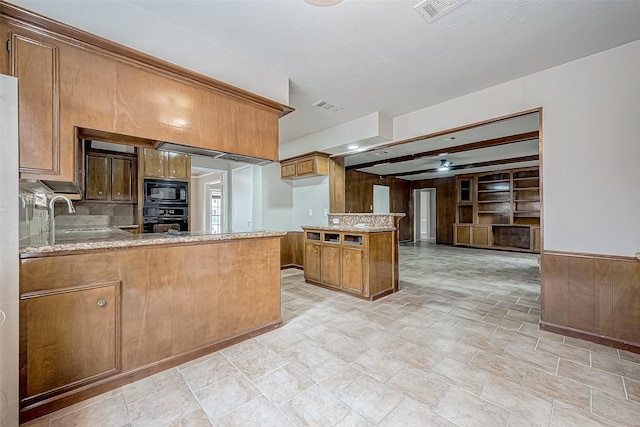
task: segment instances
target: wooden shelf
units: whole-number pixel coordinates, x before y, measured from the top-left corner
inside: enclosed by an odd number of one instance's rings
[[[460,245],[528,252],[540,252],[540,204],[539,169],[534,167],[460,176],[456,179],[459,186],[462,181],[475,183],[472,193],[473,205],[465,204],[465,221],[460,221],[462,204],[458,203],[458,214],[454,228],[454,245]],[[468,214],[473,208],[473,214],[470,220]]]

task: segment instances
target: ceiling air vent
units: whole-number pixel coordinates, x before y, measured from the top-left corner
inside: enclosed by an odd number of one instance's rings
[[[423,0],[413,8],[422,16],[424,20],[430,23],[456,8],[469,1],[467,0]]]
[[[312,106],[328,111],[331,111],[335,112],[339,110],[340,108],[323,100],[320,100],[312,104]]]

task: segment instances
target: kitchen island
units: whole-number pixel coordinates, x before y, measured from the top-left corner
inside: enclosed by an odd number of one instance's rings
[[[100,229],[68,235],[55,243],[23,247],[20,251],[20,398],[22,423],[26,421],[201,356],[282,325],[280,309],[280,238],[284,232],[255,232],[211,235],[191,233],[134,235],[123,231],[107,231]]]

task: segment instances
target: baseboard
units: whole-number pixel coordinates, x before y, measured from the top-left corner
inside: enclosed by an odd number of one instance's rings
[[[303,270],[304,268],[303,266],[295,264],[285,264],[285,265],[280,266],[281,270],[290,269],[294,269]]]
[[[636,343],[628,342],[610,337],[600,335],[579,330],[572,328],[549,323],[541,321],[539,325],[540,329],[546,331],[571,337],[618,349],[640,354],[640,343]]]

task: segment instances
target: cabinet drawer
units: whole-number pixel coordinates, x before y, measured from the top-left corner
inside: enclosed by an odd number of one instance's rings
[[[296,174],[298,175],[302,175],[315,173],[315,160],[316,159],[313,158],[309,159],[296,162]]]
[[[286,164],[282,164],[281,167],[281,178],[294,177],[296,174],[296,164],[294,163],[290,163]]]

